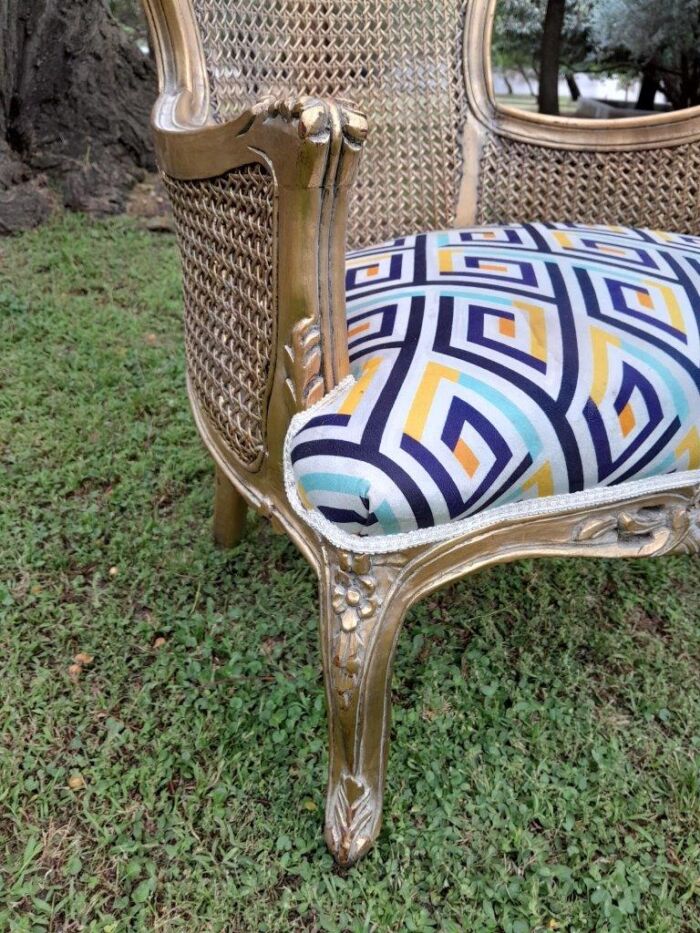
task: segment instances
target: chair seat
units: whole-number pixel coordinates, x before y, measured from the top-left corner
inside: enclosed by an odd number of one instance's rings
[[[301,502],[345,531],[360,535],[388,535],[445,524],[500,505],[700,468],[700,238],[627,228],[560,224],[527,224],[434,232],[409,237],[348,254],[346,277],[349,354],[354,381],[322,400],[289,438],[293,474]]]

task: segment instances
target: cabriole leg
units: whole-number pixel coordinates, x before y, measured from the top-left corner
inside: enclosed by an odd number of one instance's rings
[[[245,528],[247,507],[245,501],[221,469],[217,465],[216,469],[215,482],[214,524],[213,532],[215,544],[221,549],[229,549],[236,545],[242,538]]]
[[[329,717],[330,761],[325,823],[325,837],[330,850],[339,865],[350,866],[368,851],[380,831],[390,725],[390,681],[395,644],[406,607],[405,595],[397,581],[404,558],[397,555],[373,557],[328,550],[321,588],[321,633]]]

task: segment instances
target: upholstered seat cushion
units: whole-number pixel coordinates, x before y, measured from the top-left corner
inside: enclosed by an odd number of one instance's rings
[[[444,524],[506,503],[603,486],[700,467],[700,238],[634,229],[558,224],[530,224],[437,232],[407,237],[348,255],[346,275],[349,353],[354,380],[321,402],[289,438],[290,463],[301,502],[347,532],[364,535],[387,535]]]

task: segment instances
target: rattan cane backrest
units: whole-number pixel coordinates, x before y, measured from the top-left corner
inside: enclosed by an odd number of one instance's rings
[[[700,235],[700,143],[640,150],[602,151],[576,151],[539,146],[488,132],[481,153],[476,221],[481,224],[551,221],[622,225]]]
[[[348,99],[368,115],[370,132],[350,207],[349,245],[362,245],[418,230],[450,226],[454,216],[462,168],[462,130],[466,115],[466,98],[462,62],[462,43],[466,0],[192,0],[208,73],[212,114],[216,121],[225,121],[265,95],[309,94]]]

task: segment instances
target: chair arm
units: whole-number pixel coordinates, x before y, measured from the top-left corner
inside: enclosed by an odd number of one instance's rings
[[[168,116],[173,110],[155,110],[153,125],[157,156],[173,201],[185,268],[185,293],[189,316],[207,316],[213,305],[221,301],[219,320],[230,320],[236,305],[248,300],[270,317],[269,376],[264,383],[246,391],[266,395],[257,402],[265,443],[258,443],[259,454],[274,471],[281,470],[282,448],[290,416],[316,402],[349,372],[345,316],[344,258],[348,197],[367,130],[366,119],[348,103],[307,97],[285,99],[266,98],[225,124],[177,125]],[[245,192],[241,194],[241,172],[252,166],[263,172],[272,189],[272,212],[237,221],[236,210],[246,210]],[[220,436],[246,430],[237,414],[229,418],[233,426],[224,425],[214,407],[226,386],[216,384],[205,364],[200,387],[193,387]],[[235,380],[247,362],[238,353],[223,367]],[[251,277],[251,268],[264,253],[271,275],[261,294],[260,262]],[[221,285],[222,267],[226,272],[226,289]],[[205,383],[212,383],[207,406]],[[246,466],[249,471],[255,463],[252,453]],[[253,229],[255,242],[245,241]]]
[[[328,170],[344,148],[358,153],[367,135],[367,122],[363,114],[347,102],[304,96],[281,98],[266,96],[231,121],[198,125],[173,121],[171,107],[156,107],[152,123],[158,162],[163,171],[176,178],[191,179],[217,176],[250,161],[250,151],[257,149],[273,166],[277,184],[282,187],[303,188],[325,187],[329,182]],[[352,184],[354,168],[353,160],[346,157],[344,175],[334,181],[335,186]]]

